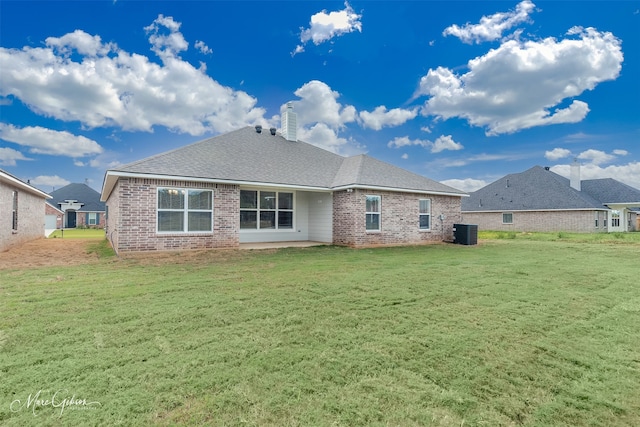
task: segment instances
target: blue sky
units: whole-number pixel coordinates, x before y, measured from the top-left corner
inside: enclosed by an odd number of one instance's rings
[[[280,126],[280,111],[291,100],[298,115],[298,138],[343,155],[364,153],[466,191],[473,191],[509,173],[521,172],[537,164],[568,177],[570,164],[576,157],[582,165],[582,179],[612,177],[640,189],[640,1],[369,1],[329,2],[303,1],[43,1],[0,1],[0,168],[47,191],[74,182],[86,182],[99,191],[105,170],[247,125]]]

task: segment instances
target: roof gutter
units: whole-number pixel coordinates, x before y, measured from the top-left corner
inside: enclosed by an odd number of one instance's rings
[[[446,192],[430,190],[425,190],[402,188],[391,187],[377,186],[365,185],[353,184],[351,185],[347,185],[336,187],[332,187],[331,190],[336,191],[341,191],[351,189],[360,189],[364,190],[385,191],[394,192],[411,193],[426,194],[435,195],[451,196],[460,197],[469,197],[469,194],[463,193]]]
[[[22,181],[6,172],[2,171],[0,174],[0,180],[6,182],[24,190],[30,192],[46,199],[52,199],[52,196]]]
[[[462,210],[462,213],[486,213],[509,212],[552,212],[575,211],[611,211],[607,208],[598,208],[594,207],[592,208],[584,208],[550,209],[505,209],[483,210]]]
[[[194,182],[211,183],[260,187],[275,187],[310,191],[325,192],[340,191],[350,189],[357,189],[409,193],[450,196],[457,197],[470,197],[465,193],[460,193],[426,190],[390,187],[361,185],[355,184],[336,187],[324,187],[289,184],[260,182],[204,178],[142,173],[113,171],[107,171],[105,177],[102,188],[100,201],[106,202],[114,188],[118,178],[136,178],[153,179],[172,180],[184,182]]]

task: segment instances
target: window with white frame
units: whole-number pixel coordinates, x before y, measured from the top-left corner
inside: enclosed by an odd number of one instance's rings
[[[594,212],[595,216],[595,228],[598,228],[599,220],[599,212],[597,211]]]
[[[13,232],[18,230],[18,192],[16,191],[12,191],[12,228]]]
[[[245,230],[293,230],[294,205],[294,198],[292,192],[263,191],[256,190],[241,190],[240,195],[240,229]]]
[[[419,199],[419,226],[420,230],[430,230],[431,220],[431,199]]]
[[[620,227],[620,211],[618,210],[612,210],[611,213],[611,226],[614,227]]]
[[[371,195],[366,195],[366,231],[380,231],[381,213],[381,196]]]
[[[513,224],[513,213],[503,213],[502,216],[502,220],[503,224]]]
[[[164,233],[212,232],[213,220],[213,194],[211,190],[188,189],[176,188],[158,188],[157,221],[157,232]]]
[[[97,225],[97,218],[98,214],[95,212],[92,212],[88,213],[87,221],[87,225]]]

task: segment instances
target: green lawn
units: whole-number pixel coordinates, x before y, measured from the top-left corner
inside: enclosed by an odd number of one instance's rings
[[[74,229],[55,230],[49,237],[50,238],[90,239],[100,239],[105,237],[105,233],[104,229],[85,229],[78,228]]]
[[[214,251],[149,258],[121,259],[93,247],[102,257],[99,262],[79,267],[0,271],[0,424],[7,426],[44,425],[88,425],[409,426],[640,426],[640,242],[627,238],[585,242],[564,238],[535,239],[518,236],[481,241],[480,246],[442,245],[355,250],[335,247],[249,251]],[[75,398],[62,411],[61,400]],[[47,401],[59,389],[55,402]]]

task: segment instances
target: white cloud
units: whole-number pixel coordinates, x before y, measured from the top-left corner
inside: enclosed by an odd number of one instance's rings
[[[0,139],[28,147],[30,152],[36,154],[57,155],[73,157],[82,157],[100,153],[104,150],[97,142],[83,136],[74,135],[66,131],[57,131],[37,126],[31,127],[18,128],[13,125],[0,123]]]
[[[480,20],[480,24],[472,24],[468,23],[461,27],[455,24],[446,28],[443,32],[443,36],[453,35],[465,43],[479,43],[485,41],[492,41],[501,38],[504,31],[508,30],[520,23],[529,21],[529,14],[535,9],[535,4],[528,0],[524,0],[517,5],[515,11],[497,13],[489,16],[483,16]]]
[[[566,39],[558,41],[554,38],[532,41],[509,40],[487,53],[468,62],[468,72],[460,76],[444,66],[429,70],[426,76],[422,77],[415,96],[426,95],[430,97],[425,104],[421,114],[432,115],[439,119],[458,117],[465,119],[472,125],[486,127],[488,135],[510,133],[531,127],[562,123],[573,123],[581,121],[590,110],[584,101],[573,99],[569,105],[562,104],[588,90],[593,90],[600,82],[616,79],[620,73],[623,56],[620,40],[608,32],[600,32],[592,28],[585,29],[576,27],[570,30]]]
[[[113,43],[102,43],[99,36],[92,36],[80,30],[57,38],[47,38],[45,47],[14,49],[0,48],[0,61],[3,65],[3,77],[0,81],[0,97],[15,96],[36,113],[65,121],[78,121],[87,128],[114,126],[127,131],[153,131],[154,126],[163,126],[176,132],[200,135],[206,132],[225,132],[263,120],[265,110],[256,106],[257,100],[246,93],[222,85],[204,73],[204,69],[195,67],[177,56],[189,46],[179,30],[181,24],[160,14],[146,29],[153,50],[162,61],[159,65],[146,56],[121,50]],[[78,55],[70,56],[74,50]]]
[[[65,186],[71,183],[71,182],[67,180],[56,175],[50,176],[42,175],[30,180],[31,184],[41,187],[56,187],[60,188]]]
[[[0,165],[7,166],[15,166],[17,160],[33,160],[26,157],[20,152],[16,150],[10,148],[6,148],[0,147]]]
[[[393,127],[401,125],[410,120],[416,117],[418,113],[418,109],[414,108],[410,110],[399,108],[395,108],[388,111],[385,106],[378,106],[371,112],[363,111],[359,113],[360,118],[365,128],[370,128],[376,130],[380,130],[384,127]]]
[[[591,163],[581,166],[581,180],[608,178],[612,178],[631,186],[640,189],[640,162],[631,162],[631,163],[620,165],[610,165],[606,167],[602,167],[596,163]],[[552,171],[567,178],[570,178],[570,164],[551,166]]]
[[[454,141],[451,135],[442,135],[436,139],[431,150],[432,153],[436,153],[447,150],[451,151],[455,151],[463,149],[463,145]]]
[[[406,153],[405,153],[400,157],[405,160],[409,158],[409,155]]]
[[[326,83],[316,80],[312,80],[296,90],[294,94],[302,99],[298,101],[293,101],[294,109],[297,115],[297,120],[298,126],[304,126],[315,123],[321,122],[334,129],[342,129],[348,123],[355,122],[357,114],[355,107],[348,105],[343,105],[338,102],[340,95],[337,91],[333,91]],[[281,111],[286,107],[286,104],[282,104]]]
[[[69,33],[59,38],[55,37],[48,37],[45,41],[46,45],[52,48],[53,52],[56,52],[60,55],[67,57],[72,54],[73,50],[77,51],[81,55],[92,57],[107,55],[118,47],[112,43],[103,44],[100,36],[92,36],[81,30],[76,30],[72,33]]]
[[[594,165],[599,165],[605,163],[609,163],[616,159],[617,156],[625,156],[629,153],[626,150],[618,149],[613,150],[611,155],[601,150],[589,149],[578,154],[575,158],[581,160],[585,160]],[[545,151],[545,158],[551,161],[556,161],[560,159],[569,157],[573,155],[570,150],[562,148],[556,148],[551,151]]]
[[[432,145],[431,141],[427,140],[423,140],[417,139],[411,140],[408,136],[396,137],[386,145],[390,148],[399,148],[409,146],[415,146],[428,147]]]
[[[452,159],[443,159],[436,162],[432,162],[433,167],[461,167],[472,163],[483,162],[493,162],[497,161],[504,162],[520,160],[528,156],[520,153],[516,154],[493,154],[481,153],[476,155],[462,158]]]
[[[188,49],[189,43],[184,39],[183,35],[179,31],[181,23],[173,20],[173,17],[165,17],[161,14],[149,25],[143,29],[149,34],[149,42],[153,45],[152,49],[159,57],[169,59],[177,57],[178,53]]]
[[[554,148],[553,150],[545,152],[545,158],[548,160],[552,161],[556,161],[562,158],[565,158],[570,156],[571,155],[571,151],[567,149],[559,148]]]
[[[489,183],[485,182],[487,181],[468,178],[466,179],[452,179],[441,181],[441,183],[463,191],[468,192],[473,192],[479,189],[484,187]]]
[[[212,53],[214,51],[206,45],[203,41],[196,41],[195,45],[194,46],[202,53],[207,55]]]
[[[326,83],[316,80],[305,83],[293,93],[301,99],[296,101],[291,101],[297,117],[298,139],[343,155],[359,154],[364,151],[364,147],[352,139],[349,139],[339,136],[339,132],[345,129],[347,123],[356,122],[357,114],[355,107],[348,105],[344,105],[338,102],[340,95],[337,91],[333,91]],[[282,104],[281,111],[285,110],[287,104]]]
[[[395,138],[386,145],[390,148],[398,148],[410,146],[420,146],[425,148],[429,148],[431,153],[436,153],[447,150],[451,150],[454,151],[464,149],[463,145],[454,141],[451,135],[442,135],[437,138],[435,142],[429,140],[411,139],[407,136]]]
[[[340,138],[334,129],[332,129],[324,123],[317,123],[312,126],[306,127],[298,127],[298,139],[303,140],[309,143],[320,146],[330,151],[337,152],[339,151],[340,146],[347,144],[348,141],[344,138]]]
[[[310,21],[310,25],[308,29],[301,28],[300,40],[302,44],[298,45],[292,53],[292,56],[296,54],[304,51],[304,45],[311,40],[316,46],[334,38],[355,31],[362,32],[362,25],[361,21],[362,15],[356,14],[349,4],[345,1],[345,9],[328,13],[324,10],[311,16]]]
[[[577,158],[581,160],[589,160],[592,164],[597,165],[604,163],[608,163],[615,159],[615,156],[606,153],[602,151],[593,149],[589,149],[579,154]]]

